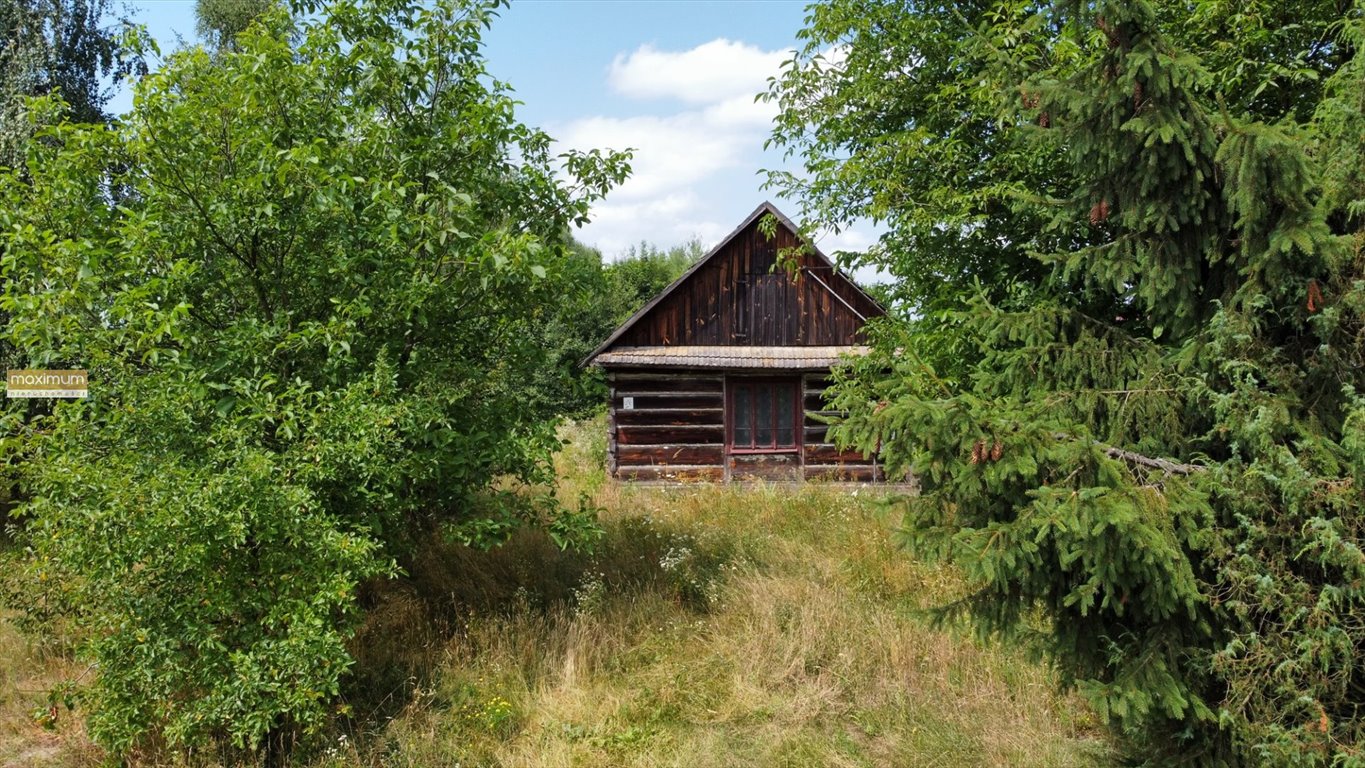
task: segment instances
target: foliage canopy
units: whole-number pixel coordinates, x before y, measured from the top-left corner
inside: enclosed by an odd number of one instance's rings
[[[1360,176],[1365,21],[1359,4],[1074,2],[929,4],[831,0],[813,7],[801,50],[767,94],[783,108],[772,141],[802,158],[807,177],[775,173],[772,182],[803,199],[808,222],[830,227],[864,215],[886,223],[888,233],[865,259],[896,274],[907,317],[883,326],[878,351],[838,384],[835,402],[851,414],[835,433],[918,475],[923,493],[905,501],[904,538],[910,549],[960,564],[978,587],[960,606],[985,630],[1033,638],[1141,757],[1153,763],[1358,765],[1364,748],[1365,558],[1362,548],[1365,469],[1365,190]]]

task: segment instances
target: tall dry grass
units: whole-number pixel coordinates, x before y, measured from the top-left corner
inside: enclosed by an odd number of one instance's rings
[[[592,555],[559,551],[544,534],[526,531],[490,553],[434,541],[406,561],[408,577],[366,592],[367,619],[353,643],[357,670],[346,690],[341,727],[296,754],[295,764],[321,768],[424,766],[688,766],[1059,766],[1112,764],[1114,756],[1087,710],[1073,697],[1057,694],[1049,671],[1013,649],[983,644],[959,628],[933,629],[924,609],[960,594],[965,587],[954,572],[914,561],[891,544],[891,519],[871,490],[821,487],[642,487],[606,482],[604,425],[598,420],[565,428],[568,443],[557,458],[560,496],[570,504],[585,494],[601,509],[604,539]],[[38,745],[26,706],[0,700],[0,744]],[[96,757],[73,731],[52,756],[54,765],[82,765]],[[35,690],[56,662],[0,661],[5,677],[32,675]],[[19,642],[8,628],[0,628],[0,646]]]
[[[924,612],[966,589],[954,572],[911,560],[891,543],[891,518],[874,489],[754,486],[645,487],[610,483],[604,479],[604,430],[600,420],[566,428],[568,443],[558,458],[559,492],[568,503],[587,493],[602,510],[606,536],[595,558],[559,553],[536,534],[525,534],[492,554],[447,548],[427,555],[444,566],[429,566],[420,580],[440,582],[452,594],[471,580],[499,598],[464,613],[433,646],[400,711],[342,739],[314,761],[316,766],[689,766],[1056,766],[1109,764],[1114,757],[1091,716],[1076,698],[1057,693],[1049,671],[1015,650],[981,643],[963,629],[933,629]],[[370,636],[401,637],[375,612]],[[446,609],[469,602],[455,597]]]
[[[79,712],[68,708],[61,693],[64,683],[83,679],[90,671],[78,663],[56,642],[36,642],[20,633],[10,617],[0,613],[0,768],[36,768],[40,766],[62,766],[71,768],[99,765],[104,755],[87,738]]]

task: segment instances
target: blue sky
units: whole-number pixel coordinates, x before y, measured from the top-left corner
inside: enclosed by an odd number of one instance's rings
[[[566,148],[636,148],[633,177],[594,208],[594,221],[576,234],[612,259],[643,239],[665,248],[696,236],[708,248],[766,198],[792,214],[796,208],[763,188],[759,169],[780,166],[781,156],[763,151],[774,109],[753,99],[790,55],[805,14],[805,0],[513,0],[485,37],[492,76],[510,84],[521,102],[520,119],[545,130]],[[142,0],[133,4],[136,20],[144,23],[166,52],[175,48],[177,36],[194,42],[194,0]],[[861,249],[872,241],[869,230],[856,227],[818,243],[827,253],[840,248]],[[129,100],[122,94],[110,107],[126,110]]]

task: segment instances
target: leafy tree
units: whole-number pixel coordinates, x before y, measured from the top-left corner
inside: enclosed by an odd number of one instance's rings
[[[528,381],[528,405],[547,420],[565,416],[581,416],[601,406],[606,396],[604,381],[598,372],[580,368],[579,363],[612,329],[620,309],[609,289],[609,277],[598,251],[574,241],[569,246],[565,262],[563,289],[559,296],[542,307],[539,318],[526,329],[528,342],[537,344],[549,351],[553,360]]]
[[[546,308],[543,320],[528,330],[529,337],[554,353],[556,364],[543,369],[531,384],[533,405],[548,418],[564,415],[579,416],[601,407],[607,396],[606,382],[600,370],[579,365],[611,332],[678,277],[704,253],[699,241],[694,239],[665,250],[647,242],[632,247],[618,260],[604,264],[600,252],[577,243],[571,245],[565,271],[566,287],[558,301]]]
[[[109,118],[103,111],[109,95],[107,79],[146,70],[140,59],[120,43],[120,36],[112,26],[112,9],[108,0],[8,0],[0,5],[0,169],[20,167],[33,131],[28,99],[58,92],[68,106],[68,119],[81,122],[104,122]],[[0,334],[0,368],[18,367],[21,360],[9,338]],[[41,411],[41,402],[10,402],[0,405],[0,410],[20,414]],[[0,513],[9,510],[19,489],[0,481]],[[0,325],[8,316],[0,308]]]
[[[879,350],[839,383],[834,403],[851,414],[835,433],[916,474],[922,493],[904,502],[904,541],[913,551],[959,564],[975,587],[951,612],[968,612],[983,630],[1035,641],[1140,757],[1150,762],[1210,765],[1355,765],[1364,747],[1365,604],[1361,482],[1365,480],[1365,230],[1361,217],[1362,13],[1357,5],[1317,3],[1254,14],[1263,4],[983,3],[961,8],[834,0],[813,10],[807,48],[774,85],[772,94],[786,109],[773,140],[803,154],[811,181],[776,180],[803,194],[816,222],[879,213],[891,226],[872,262],[887,262],[918,306],[936,311],[884,331]],[[954,239],[987,256],[982,230],[996,238],[1007,270],[972,266],[950,251]],[[860,122],[861,97],[889,115],[898,99],[898,121]],[[945,104],[960,108],[959,125],[984,126],[980,135],[953,129]],[[1277,32],[1273,21],[1292,12],[1304,26]],[[842,65],[818,57],[838,40]],[[927,173],[941,156],[946,182]],[[998,222],[978,203],[999,202]],[[980,282],[965,297],[962,277]]]
[[[328,5],[272,10],[218,55],[190,47],[137,84],[134,110],[114,128],[64,122],[58,104],[38,105],[49,124],[29,147],[24,172],[0,176],[0,232],[7,334],[32,366],[83,366],[91,372],[92,394],[28,423],[8,416],[4,451],[29,457],[15,472],[32,499],[16,510],[23,549],[7,558],[8,600],[32,622],[58,622],[72,631],[99,675],[83,694],[93,736],[116,752],[226,744],[252,749],[325,724],[350,661],[344,646],[356,619],[356,585],[394,572],[412,540],[472,519],[494,477],[536,478],[545,468],[553,429],[521,404],[527,378],[546,364],[546,349],[525,342],[526,330],[564,288],[568,227],[627,172],[623,154],[594,152],[551,156],[551,137],[516,122],[508,89],[487,74],[479,40],[496,9],[483,1],[339,0]],[[577,531],[576,518],[550,510],[557,531]]]
[[[0,167],[14,167],[20,163],[30,134],[25,98],[59,92],[70,110],[70,118],[77,122],[104,122],[108,116],[102,111],[111,93],[105,79],[139,70],[142,64],[120,45],[118,33],[109,25],[112,13],[110,0],[9,0],[0,6],[0,110]]]
[[[1029,131],[1007,130],[1000,124],[1001,98],[1008,93],[1042,127],[1054,116],[1037,106],[1038,93],[1024,85],[1043,66],[1059,77],[1081,63],[1070,42],[1034,6],[985,0],[954,3],[894,3],[877,0],[832,0],[811,5],[800,51],[763,97],[782,108],[769,143],[800,162],[806,172],[770,171],[768,182],[799,203],[801,217],[811,230],[837,230],[860,218],[884,225],[884,233],[867,253],[844,256],[881,269],[893,279],[889,303],[921,317],[914,326],[882,329],[888,335],[912,334],[920,353],[946,382],[967,376],[977,357],[957,332],[955,308],[978,292],[996,302],[1027,301],[1021,295],[1050,272],[1034,255],[1094,244],[1098,235],[1089,225],[1068,229],[1048,226],[1052,213],[1040,200],[1062,197],[1077,186],[1059,143],[1035,141]],[[1322,85],[1348,57],[1348,48],[1331,43],[1346,4],[1337,0],[1289,5],[1256,0],[1246,3],[1158,4],[1168,35],[1219,67],[1210,71],[1222,102],[1234,115],[1248,111],[1268,121],[1311,113]],[[1016,36],[1004,41],[981,30],[1011,29]]]
[[[196,0],[195,11],[197,29],[201,37],[214,49],[234,48],[237,36],[246,30],[251,23],[275,5],[274,0]]]
[[[645,241],[630,247],[622,257],[608,265],[607,269],[617,306],[617,326],[664,289],[706,253],[699,239],[694,238],[682,244],[664,249]]]

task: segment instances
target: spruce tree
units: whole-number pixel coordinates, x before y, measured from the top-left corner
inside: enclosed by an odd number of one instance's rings
[[[990,95],[997,141],[1046,159],[1063,190],[1036,183],[1032,168],[1006,177],[1017,212],[1044,222],[1031,253],[1044,268],[1041,278],[996,283],[946,314],[957,346],[968,350],[975,366],[954,376],[938,376],[939,346],[924,350],[916,319],[885,329],[878,353],[852,370],[836,389],[835,404],[851,414],[835,433],[916,474],[922,492],[904,501],[904,541],[911,551],[959,564],[974,587],[952,610],[972,616],[983,631],[1035,641],[1142,759],[1155,763],[1312,765],[1357,764],[1364,744],[1365,556],[1361,551],[1365,469],[1365,296],[1359,170],[1340,158],[1360,157],[1360,16],[1345,13],[1328,44],[1341,66],[1329,72],[1313,121],[1295,121],[1299,104],[1279,104],[1270,120],[1168,32],[1170,9],[1139,2],[1101,2],[1022,11],[1002,5],[959,48],[972,75],[940,85]]]

